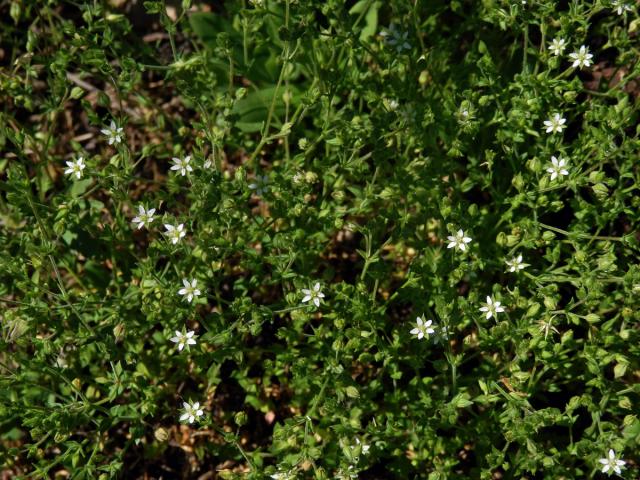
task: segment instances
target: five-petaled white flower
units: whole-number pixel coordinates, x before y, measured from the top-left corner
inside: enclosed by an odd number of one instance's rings
[[[197,279],[193,279],[190,281],[186,279],[182,279],[184,287],[179,290],[178,293],[184,296],[188,302],[192,302],[193,298],[198,296],[202,293],[197,287]]]
[[[588,47],[582,45],[578,51],[569,54],[570,59],[573,60],[572,67],[579,67],[577,68],[589,67],[592,63],[593,54],[589,53]]]
[[[546,171],[550,174],[550,178],[553,182],[556,178],[561,178],[561,176],[565,176],[569,174],[568,169],[567,171],[568,165],[566,159],[562,158],[563,157],[557,158],[553,155],[551,158],[551,166],[548,167]]]
[[[611,474],[610,469],[614,472],[619,475],[621,474],[621,469],[626,463],[624,460],[616,458],[615,450],[610,449],[608,453],[608,457],[597,460],[603,465],[602,472]]]
[[[489,296],[487,296],[487,301],[482,308],[481,306],[480,311],[486,313],[486,319],[490,319],[494,315],[497,319],[497,313],[504,312],[504,308],[501,306],[501,302],[495,301]]]
[[[145,210],[144,206],[140,205],[138,207],[138,216],[134,217],[132,221],[135,225],[136,223],[138,229],[144,228],[145,224],[150,224],[154,220],[153,216],[156,210],[154,207],[148,210]]]
[[[551,52],[553,55],[558,56],[562,54],[566,47],[566,42],[564,38],[555,38],[551,43],[548,48]]]
[[[509,268],[508,271],[511,272],[517,272],[525,268],[529,265],[525,263],[523,263],[523,258],[521,254],[515,256],[510,260],[506,260],[506,262],[505,262]]]
[[[196,336],[194,331],[189,331],[185,333],[175,330],[175,336],[169,339],[173,342],[176,343],[179,351],[182,351],[185,346],[191,345],[195,345],[197,336]]]
[[[632,11],[632,7],[628,4],[623,2],[620,0],[613,0],[611,6],[616,12],[618,15],[622,15],[625,12]]]
[[[459,229],[455,236],[448,236],[447,238],[450,243],[448,244],[447,249],[455,248],[457,250],[465,251],[467,247],[466,246],[467,243],[471,242],[472,238],[465,236],[465,235],[462,229]]]
[[[402,53],[403,50],[410,50],[411,46],[407,40],[408,36],[408,32],[400,32],[392,22],[387,30],[381,32],[380,34],[384,39],[387,44],[395,48],[398,53]]]
[[[409,332],[413,335],[417,336],[417,339],[421,340],[422,338],[429,337],[429,335],[435,333],[435,329],[432,326],[433,321],[430,319],[426,321],[420,316],[416,318],[416,326]]]
[[[192,156],[188,155],[183,158],[173,157],[172,160],[175,164],[170,167],[170,169],[176,171],[180,171],[181,175],[184,176],[189,172],[192,172],[193,170],[190,164],[191,158]]]
[[[256,179],[253,183],[249,184],[249,188],[255,191],[257,195],[261,196],[268,191],[269,187],[268,188],[269,179],[268,175],[256,175]]]
[[[101,133],[108,137],[108,145],[112,145],[115,143],[119,144],[122,140],[123,132],[123,128],[117,127],[116,123],[112,120],[109,127],[101,130]]]
[[[180,417],[180,421],[188,421],[188,423],[192,423],[204,414],[203,410],[200,406],[199,402],[190,403],[186,402],[183,402],[184,413]]]
[[[164,232],[174,245],[178,243],[186,234],[184,228],[184,224],[180,224],[176,226],[168,224],[164,225],[166,232]]]
[[[546,128],[546,133],[561,133],[564,128],[566,128],[566,119],[562,117],[560,113],[554,113],[550,119],[543,122]]]
[[[78,180],[82,177],[82,172],[85,167],[84,159],[81,155],[74,161],[65,161],[68,167],[64,173],[71,175],[75,175]]]
[[[321,292],[321,287],[319,282],[316,282],[314,286],[310,289],[300,289],[304,296],[301,302],[305,303],[311,301],[316,307],[320,307],[320,300],[326,296]]]

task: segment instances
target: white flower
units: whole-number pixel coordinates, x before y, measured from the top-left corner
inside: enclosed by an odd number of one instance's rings
[[[200,296],[201,292],[197,287],[197,278],[190,281],[186,279],[182,279],[184,287],[185,288],[181,288],[178,292],[179,294],[184,296],[188,302],[192,302],[193,298]]]
[[[144,228],[145,224],[150,224],[154,220],[153,216],[156,210],[154,207],[148,210],[145,210],[144,206],[140,205],[138,207],[138,215],[131,221],[136,224],[138,229]]]
[[[171,241],[174,245],[178,243],[180,239],[184,237],[186,233],[184,229],[184,224],[180,224],[175,226],[169,224],[165,224],[164,226],[166,230],[165,234]]]
[[[71,175],[75,175],[78,180],[82,177],[82,172],[86,165],[85,165],[83,156],[79,156],[75,161],[67,161],[66,163],[69,168],[66,169],[64,173]]]
[[[305,303],[311,301],[316,307],[320,307],[320,300],[326,296],[321,292],[321,287],[319,282],[316,282],[312,289],[300,289],[304,296],[301,303]]]
[[[195,339],[196,337],[194,331],[188,331],[186,334],[179,331],[175,331],[175,336],[169,339],[173,342],[177,344],[179,351],[182,351],[185,346],[197,344]]]
[[[585,67],[589,67],[593,63],[592,61],[593,55],[589,53],[588,47],[582,45],[579,50],[580,51],[574,52],[569,54],[570,59],[573,60],[572,67],[578,67],[580,68]]]
[[[566,128],[565,123],[566,123],[566,119],[562,117],[559,113],[554,113],[550,119],[543,122],[546,127],[546,133],[561,133],[564,128]]]
[[[567,163],[566,159],[562,158],[563,157],[557,158],[553,155],[551,158],[552,165],[545,170],[550,174],[550,178],[552,181],[561,176],[565,176],[569,174],[567,167]]]
[[[172,160],[175,164],[169,168],[175,171],[180,171],[181,175],[184,176],[189,172],[192,172],[193,170],[190,164],[191,159],[192,158],[188,155],[183,158],[172,157]]]
[[[268,191],[269,187],[268,188],[269,179],[268,175],[256,175],[256,179],[254,183],[249,184],[249,188],[255,191],[257,195],[261,196]]]
[[[191,404],[187,402],[183,402],[184,413],[180,417],[180,421],[188,421],[188,423],[192,423],[205,413],[203,411],[200,407],[200,402],[195,402]]]
[[[432,326],[433,321],[431,319],[426,321],[421,317],[416,317],[416,326],[410,332],[411,334],[416,336],[420,340],[425,337],[429,338],[429,335],[436,332]]]
[[[519,256],[515,256],[510,260],[506,260],[506,262],[505,262],[509,268],[508,271],[511,272],[517,272],[527,267],[529,265],[522,262],[523,258],[521,254],[517,255]]]
[[[448,236],[447,238],[450,243],[449,243],[447,247],[448,249],[453,248],[458,249],[462,251],[466,251],[466,244],[472,241],[471,237],[466,237],[462,229],[459,229],[455,236]]]
[[[566,42],[564,38],[555,38],[551,43],[548,48],[551,52],[553,55],[558,56],[562,54],[566,47]]]
[[[632,11],[632,7],[628,4],[624,3],[620,0],[613,0],[611,6],[616,12],[618,15],[622,15],[625,12]]]
[[[112,120],[109,127],[100,131],[108,137],[108,144],[111,145],[115,143],[121,143],[123,134],[123,128],[117,127],[116,123]]]
[[[481,306],[480,311],[486,313],[486,319],[490,319],[494,315],[497,319],[497,313],[504,312],[504,308],[501,306],[501,302],[495,301],[489,296],[487,296],[487,301],[482,308]]]
[[[610,449],[607,458],[602,458],[597,461],[603,465],[602,472],[612,474],[608,470],[613,470],[616,474],[621,475],[621,468],[627,463],[623,460],[615,458],[617,457],[613,449]]]
[[[408,33],[398,31],[392,22],[387,30],[381,32],[380,34],[384,39],[387,44],[395,48],[398,53],[402,53],[403,50],[411,50],[411,45],[407,42]]]

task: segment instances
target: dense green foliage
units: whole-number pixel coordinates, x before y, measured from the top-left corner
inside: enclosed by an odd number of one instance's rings
[[[424,0],[283,0],[163,3],[6,0],[0,3],[0,458],[8,475],[24,478],[298,478],[559,479],[602,478],[622,466],[621,477],[638,479],[640,456],[640,322],[639,162],[640,28],[636,5],[616,1]],[[621,462],[604,465],[610,448]]]

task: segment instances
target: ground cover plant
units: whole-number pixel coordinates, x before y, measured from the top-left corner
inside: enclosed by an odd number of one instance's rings
[[[107,478],[526,479],[638,478],[640,474],[640,289],[639,20],[634,1],[397,0],[71,1],[0,1],[0,459],[3,478]]]

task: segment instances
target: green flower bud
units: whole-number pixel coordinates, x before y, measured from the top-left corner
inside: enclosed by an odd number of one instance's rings
[[[235,413],[234,420],[236,424],[236,425],[241,426],[245,425],[247,423],[248,419],[246,412],[242,411]]]
[[[126,329],[124,324],[123,323],[119,323],[113,328],[113,332],[114,338],[116,343],[120,343],[123,340],[126,333]]]
[[[496,243],[500,246],[505,246],[507,243],[507,236],[504,232],[500,232],[497,236],[496,239]]]

